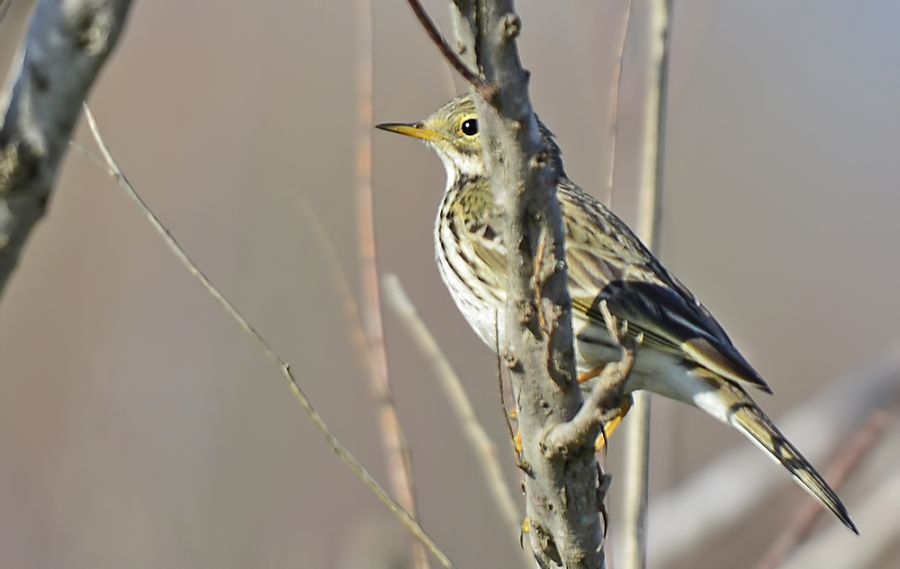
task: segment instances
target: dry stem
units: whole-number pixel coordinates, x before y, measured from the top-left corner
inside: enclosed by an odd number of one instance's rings
[[[257,345],[266,357],[277,365],[290,390],[310,420],[323,436],[334,453],[357,478],[374,493],[410,533],[420,541],[444,567],[450,568],[454,566],[445,553],[440,549],[411,515],[387,493],[331,431],[321,416],[317,413],[293,374],[290,366],[272,347],[268,342],[209,279],[190,257],[167,228],[143,200],[115,161],[101,135],[90,109],[85,104],[84,109],[90,130],[102,154],[105,168],[138,207],[177,259],[219,305]]]
[[[617,152],[619,119],[620,113],[620,96],[624,64],[624,54],[628,36],[633,4],[633,0],[627,0],[621,39],[617,55],[616,66],[614,71],[613,88],[610,101],[611,115],[609,128],[610,144],[609,166],[606,192],[607,190],[606,202],[608,207],[612,208],[613,202]]]
[[[658,254],[659,225],[661,214],[661,195],[663,178],[665,113],[668,61],[668,34],[671,15],[671,0],[653,0],[650,9],[651,62],[648,71],[649,90],[645,111],[645,132],[643,144],[642,177],[637,228],[638,235],[653,252]],[[623,564],[626,569],[643,569],[646,565],[647,539],[647,505],[649,482],[650,395],[644,391],[634,394],[634,404],[626,442],[624,504],[622,529],[624,541]]]
[[[421,4],[418,0],[408,0],[408,4],[421,25],[431,40],[439,50],[446,62],[462,76],[475,89],[487,100],[491,100],[494,95],[494,88],[467,65],[449,46]]]
[[[379,283],[374,217],[372,181],[373,69],[373,49],[372,8],[369,0],[357,0],[358,34],[358,70],[356,191],[363,319],[369,354],[369,376],[371,388],[378,407],[379,424],[391,487],[399,503],[416,518],[417,512],[413,473],[406,439],[398,415],[391,388],[385,344]],[[412,555],[414,566],[420,569],[429,569],[426,552],[417,544],[413,544]]]

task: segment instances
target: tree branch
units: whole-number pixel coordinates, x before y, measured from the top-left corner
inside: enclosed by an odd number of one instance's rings
[[[510,0],[454,0],[452,7],[460,54],[471,67],[477,68],[496,92],[489,101],[473,88],[486,161],[496,201],[503,209],[506,220],[503,235],[507,250],[508,284],[503,346],[513,388],[519,428],[523,441],[522,466],[524,470],[529,543],[539,566],[596,569],[604,566],[600,509],[604,495],[592,441],[564,454],[549,453],[542,444],[549,430],[574,418],[583,403],[575,372],[571,312],[564,248],[564,230],[556,192],[560,161],[542,135],[528,96],[528,74],[521,66],[516,45],[521,23]]]
[[[463,77],[475,89],[487,100],[491,100],[494,95],[494,88],[468,66],[451,48],[444,39],[440,32],[418,0],[408,0],[408,4],[419,22],[431,40],[435,44],[447,63]]]
[[[627,334],[627,321],[620,326],[608,309],[606,299],[600,302],[600,309],[604,317],[609,335],[623,348],[621,361],[608,364],[598,378],[590,394],[574,418],[567,422],[556,426],[547,433],[544,445],[549,453],[562,454],[570,452],[586,444],[591,444],[595,442],[598,430],[614,417],[609,413],[619,412],[625,395],[623,389],[633,367],[637,348],[643,340],[643,335],[633,338]]]
[[[27,33],[24,49],[18,56],[18,63],[0,99],[3,121],[0,130],[0,295],[17,264],[21,252],[35,224],[43,217],[81,107],[99,71],[113,50],[124,26],[131,4],[131,0],[39,0]]]
[[[642,157],[642,178],[639,199],[639,209],[636,229],[639,236],[652,252],[658,254],[659,227],[661,216],[662,173],[664,161],[664,141],[668,63],[668,44],[672,0],[653,0],[650,4],[650,59],[647,71],[648,92],[644,116],[645,126]],[[624,540],[623,564],[626,569],[645,569],[647,553],[647,506],[649,485],[650,421],[650,393],[637,391],[634,396],[631,422],[627,430],[625,464],[625,482],[622,532]]]

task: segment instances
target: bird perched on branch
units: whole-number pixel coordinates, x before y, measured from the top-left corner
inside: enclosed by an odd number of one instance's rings
[[[586,386],[609,363],[620,359],[620,344],[609,333],[601,308],[603,303],[614,318],[627,322],[629,333],[643,336],[625,391],[647,390],[697,407],[738,430],[789,471],[798,483],[851,530],[858,532],[841,500],[793,444],[789,442],[747,392],[750,388],[772,393],[768,385],[737,350],[719,323],[682,283],[671,275],[621,219],[567,178],[562,168],[559,149],[550,132],[541,124],[545,146],[558,166],[557,194],[566,231],[566,255],[579,380]],[[483,153],[475,105],[468,95],[451,100],[422,122],[379,124],[377,128],[421,139],[438,154],[447,172],[447,187],[437,215],[434,232],[436,256],[440,273],[459,310],[477,334],[491,347],[503,344],[503,318],[497,328],[494,315],[506,308],[507,268],[502,209],[495,201]],[[608,436],[631,406],[629,396],[616,417],[605,429]]]

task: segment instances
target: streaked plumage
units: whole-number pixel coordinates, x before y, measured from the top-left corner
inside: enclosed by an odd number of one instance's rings
[[[604,299],[613,316],[628,322],[630,333],[644,335],[626,390],[644,389],[693,405],[741,432],[789,471],[799,484],[855,532],[855,527],[839,498],[812,466],[780,432],[746,391],[750,387],[771,393],[767,384],[741,355],[717,321],[683,284],[673,277],[615,214],[564,176],[557,146],[545,128],[545,142],[559,162],[558,196],[566,229],[566,252],[579,374],[586,376],[620,357],[620,348],[609,336],[599,305]],[[440,273],[455,302],[473,329],[492,349],[496,344],[494,314],[504,309],[506,288],[506,252],[502,239],[502,213],[493,198],[482,155],[474,103],[466,96],[455,98],[421,123],[378,125],[384,129],[422,139],[437,152],[447,171],[447,187],[436,218],[435,235],[436,256]],[[503,344],[502,318],[499,345]]]

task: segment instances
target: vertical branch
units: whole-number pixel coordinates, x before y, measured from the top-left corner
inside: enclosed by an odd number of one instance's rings
[[[624,64],[624,54],[628,36],[633,5],[633,0],[626,0],[626,7],[621,38],[617,55],[616,66],[614,72],[612,96],[610,101],[611,115],[609,128],[610,146],[609,165],[606,189],[606,200],[607,207],[612,208],[616,169],[617,150],[620,109],[620,97]]]
[[[637,233],[650,249],[657,253],[658,247],[662,184],[663,180],[665,111],[668,65],[668,47],[672,0],[652,0],[650,8],[650,64],[647,70],[647,83],[649,87],[644,114],[645,130],[643,146],[641,182],[637,226]],[[634,398],[634,405],[626,442],[627,448],[625,460],[625,502],[623,514],[624,566],[628,569],[643,569],[646,565],[646,518],[649,477],[650,395],[645,392],[636,392]]]
[[[509,368],[523,446],[521,464],[525,477],[528,541],[540,568],[598,569],[604,566],[601,519],[598,513],[603,497],[592,439],[558,451],[545,446],[547,434],[573,419],[584,402],[575,375],[571,312],[564,248],[565,233],[555,189],[562,173],[559,157],[543,136],[531,106],[528,90],[528,72],[522,68],[515,42],[522,25],[511,0],[453,0],[452,7],[458,41],[457,50],[469,67],[482,72],[471,90],[476,104],[484,153],[496,202],[506,212],[503,236],[507,251],[507,303],[501,351]],[[536,272],[535,259],[543,261]],[[595,438],[600,427],[590,429]]]
[[[370,0],[357,0],[358,79],[356,188],[361,282],[364,326],[370,354],[370,371],[371,387],[378,406],[380,428],[391,486],[398,502],[416,518],[417,512],[412,472],[407,443],[400,424],[390,385],[384,338],[376,249],[372,184],[372,155],[371,126],[373,122],[373,58],[374,48],[372,24],[372,8]],[[414,567],[428,569],[427,556],[420,543],[412,543]]]

